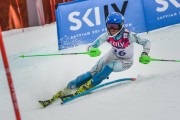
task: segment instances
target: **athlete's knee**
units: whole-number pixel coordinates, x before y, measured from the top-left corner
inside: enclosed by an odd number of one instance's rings
[[[67,86],[69,89],[74,89],[78,88],[92,78],[92,76],[90,72],[89,71],[85,73],[80,75],[75,79],[69,82]]]
[[[101,83],[104,79],[108,78],[108,77],[111,73],[113,70],[114,69],[110,68],[107,64],[101,71],[95,74],[92,78],[92,85],[95,86]]]
[[[114,65],[113,72],[120,72],[128,69],[132,67],[131,66],[133,65],[133,62],[128,62],[130,61],[126,62],[128,61],[124,61],[119,63],[118,62],[115,66]]]
[[[131,68],[131,67],[133,64],[133,62],[123,62],[122,66],[124,70],[125,68],[125,70],[130,68]]]

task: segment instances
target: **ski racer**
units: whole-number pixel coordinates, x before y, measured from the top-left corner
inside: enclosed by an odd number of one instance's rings
[[[58,99],[71,94],[75,95],[83,92],[99,84],[104,80],[113,72],[120,72],[129,69],[133,64],[134,46],[133,42],[139,44],[143,46],[143,50],[141,56],[147,56],[150,51],[150,41],[146,39],[140,38],[140,36],[136,35],[136,34],[129,31],[124,27],[124,18],[122,14],[118,12],[111,12],[113,13],[109,14],[106,20],[106,25],[107,31],[99,36],[89,47],[88,45],[88,51],[92,48],[97,48],[104,43],[107,42],[113,47],[101,58],[99,60],[92,68],[91,70],[86,72],[86,73],[80,75],[76,78],[68,83],[66,87],[62,90],[58,92],[49,100],[45,102],[41,103],[44,107],[51,103],[57,99]],[[144,63],[143,61],[144,64],[148,64],[148,62]]]

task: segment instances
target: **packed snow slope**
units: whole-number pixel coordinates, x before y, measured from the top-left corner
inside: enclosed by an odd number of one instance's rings
[[[126,77],[137,77],[137,80],[133,82],[126,82],[118,83],[114,85],[108,86],[94,93],[75,100],[62,106],[59,101],[44,109],[39,105],[38,100],[45,100],[49,98],[58,91],[65,87],[66,84],[80,74],[90,70],[93,65],[109,50],[110,46],[106,43],[101,46],[100,49],[102,53],[100,57],[92,58],[87,55],[52,56],[48,57],[19,58],[18,56],[21,55],[57,53],[82,52],[86,50],[87,45],[82,45],[77,47],[59,51],[57,45],[56,24],[52,24],[42,27],[26,28],[24,33],[20,30],[15,30],[3,32],[3,37],[9,62],[12,76],[21,113],[22,120],[121,120],[180,120],[180,103],[179,105],[180,97],[180,62],[152,62],[148,65],[144,65],[138,62],[138,59],[142,51],[142,46],[135,44],[135,48],[134,65],[130,69],[123,72],[113,73],[109,76],[111,79],[103,81],[103,83]],[[169,59],[180,60],[180,25],[176,25],[142,34],[139,35],[150,40],[152,44],[149,55],[154,58]],[[2,59],[0,56],[0,120],[15,120],[15,118],[4,69]]]

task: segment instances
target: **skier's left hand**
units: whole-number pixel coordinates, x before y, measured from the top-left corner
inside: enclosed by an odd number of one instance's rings
[[[143,51],[140,58],[139,56],[139,62],[143,64],[147,64],[150,63],[151,59],[148,55],[148,53],[144,52]]]

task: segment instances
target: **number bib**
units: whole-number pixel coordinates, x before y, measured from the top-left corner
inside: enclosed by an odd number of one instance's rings
[[[131,58],[133,55],[134,49],[134,45],[130,43],[128,36],[129,33],[128,32],[124,32],[122,37],[118,40],[116,40],[112,37],[109,37],[109,39],[107,39],[107,42],[111,44],[114,50],[115,51],[113,51],[116,56],[122,58]]]

